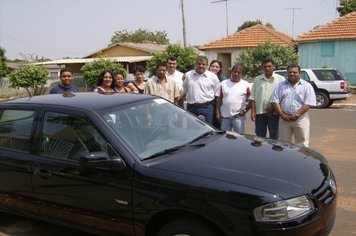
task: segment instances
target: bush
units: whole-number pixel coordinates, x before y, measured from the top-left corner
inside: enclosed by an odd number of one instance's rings
[[[197,55],[194,51],[192,47],[181,47],[180,45],[176,44],[172,44],[167,47],[163,52],[159,53],[152,57],[150,61],[148,62],[148,66],[147,70],[149,71],[150,76],[154,75],[156,66],[157,65],[162,62],[166,62],[169,57],[174,56],[176,57],[178,62],[177,69],[178,70],[184,73],[192,69],[194,66]]]
[[[99,77],[101,73],[105,70],[110,70],[114,73],[123,73],[126,78],[126,71],[122,65],[112,61],[113,60],[107,59],[100,59],[86,64],[80,69],[83,73],[84,81],[89,87],[95,87],[97,83]]]
[[[261,61],[266,58],[272,58],[278,67],[285,67],[291,64],[298,64],[298,56],[293,47],[287,47],[279,45],[275,45],[269,41],[259,45],[255,48],[248,49],[241,52],[239,56],[236,59],[236,63],[242,64],[245,68],[245,74],[249,76],[254,77],[261,74]]]
[[[32,94],[30,88],[32,88],[34,92],[34,96],[39,94],[39,90],[38,88],[46,84],[49,72],[44,68],[39,66],[33,65],[29,65],[16,70],[8,75],[10,82],[10,86],[14,88],[19,88],[21,87],[26,89],[30,97]]]

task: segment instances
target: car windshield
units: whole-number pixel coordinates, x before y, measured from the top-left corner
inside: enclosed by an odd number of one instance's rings
[[[214,129],[186,111],[170,103],[163,99],[157,98],[150,100],[145,100],[141,102],[118,107],[102,115],[103,119],[110,125],[112,129],[129,147],[137,156],[141,160],[147,159],[158,156],[159,153],[163,154],[167,154],[173,151],[177,151],[185,145],[191,144],[213,132]]]

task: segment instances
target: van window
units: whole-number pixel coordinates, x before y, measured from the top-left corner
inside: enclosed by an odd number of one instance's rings
[[[306,71],[301,71],[300,77],[302,77],[300,78],[306,81],[309,81],[310,83],[310,78]]]
[[[338,73],[334,70],[313,70],[314,73],[320,81],[327,81],[342,80],[342,79]]]

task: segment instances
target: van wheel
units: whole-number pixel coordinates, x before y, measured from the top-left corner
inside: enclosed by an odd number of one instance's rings
[[[199,222],[192,220],[181,219],[177,219],[170,222],[163,226],[159,231],[157,235],[158,236],[218,236],[218,234],[213,230],[209,227]]]
[[[321,91],[316,91],[316,108],[325,108],[329,106],[330,99],[329,99],[328,95]]]
[[[334,100],[330,100],[327,107],[330,107],[334,102]]]

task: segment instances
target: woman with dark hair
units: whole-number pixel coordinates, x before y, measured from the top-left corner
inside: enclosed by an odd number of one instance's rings
[[[208,69],[210,69],[208,70],[214,73],[218,76],[220,82],[226,79],[226,77],[222,75],[222,64],[220,60],[212,60],[210,64]]]
[[[114,87],[114,78],[113,73],[109,70],[104,70],[100,75],[98,81],[97,86],[94,90],[94,92],[102,93],[105,94],[109,93],[113,93],[115,92]]]
[[[125,78],[124,73],[122,73],[118,72],[120,73],[115,73],[115,77],[114,88],[116,92],[121,93],[125,93],[130,92],[132,91],[128,88],[124,86]]]
[[[139,93],[143,94],[146,82],[144,81],[145,75],[145,68],[142,66],[136,66],[133,71],[135,79],[134,80],[131,84],[130,82],[127,87],[134,93]]]

